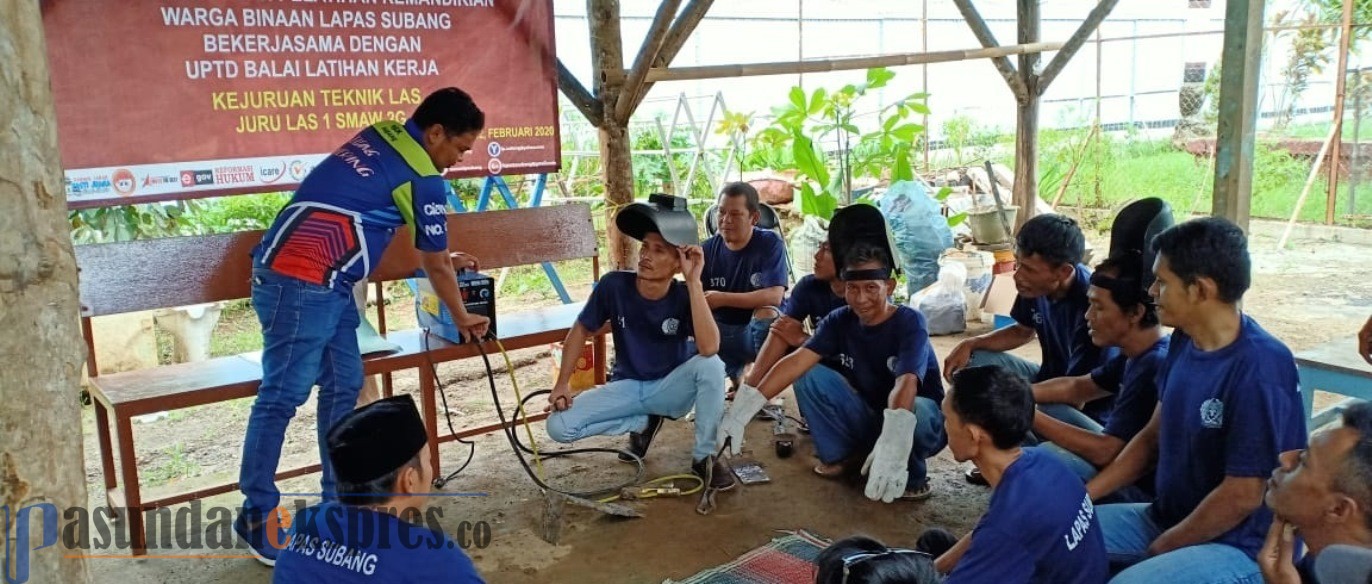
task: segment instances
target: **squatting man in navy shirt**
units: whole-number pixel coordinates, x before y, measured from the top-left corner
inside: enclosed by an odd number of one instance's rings
[[[946,443],[940,406],[944,392],[923,315],[908,307],[890,304],[889,297],[895,285],[893,257],[883,237],[839,243],[837,236],[850,218],[858,221],[864,214],[875,214],[875,222],[884,232],[884,221],[871,205],[852,205],[836,214],[830,226],[830,244],[835,254],[845,256],[842,277],[848,306],[833,311],[821,321],[814,335],[798,350],[782,359],[768,372],[758,388],[741,387],[720,426],[720,441],[729,440],[731,454],[740,454],[747,422],[773,397],[794,383],[798,404],[810,428],[820,463],[814,470],[825,477],[839,477],[851,463],[864,461],[861,471],[868,476],[864,493],[869,499],[890,502],[898,498],[920,500],[931,495],[925,459],[938,453]],[[837,361],[838,369],[819,364],[826,356]]]
[[[1125,569],[1112,581],[1123,584],[1166,582],[1170,584],[1255,581],[1261,576],[1255,558],[1272,522],[1272,512],[1262,504],[1267,479],[1282,460],[1307,446],[1305,417],[1294,359],[1289,349],[1241,311],[1238,305],[1251,283],[1251,263],[1244,231],[1223,218],[1211,217],[1182,222],[1154,238],[1156,280],[1151,290],[1162,324],[1175,327],[1168,351],[1157,377],[1159,403],[1148,425],[1128,444],[1118,458],[1087,484],[1094,500],[1138,480],[1156,462],[1156,500],[1152,503],[1101,505],[1098,512],[1112,566]]]
[[[441,508],[425,509],[433,478],[426,430],[411,396],[403,395],[372,402],[343,417],[326,436],[327,450],[338,480],[338,499],[303,509],[294,519],[289,540],[280,552],[272,580],[277,584],[419,583],[479,584],[483,581],[464,552],[441,531]]]
[[[949,574],[944,584],[974,583],[1101,584],[1108,577],[1108,563],[1096,510],[1079,478],[1059,459],[1038,448],[1020,448],[1031,424],[1034,408],[1030,387],[1025,379],[994,365],[963,368],[953,376],[952,385],[942,404],[950,450],[957,461],[973,460],[983,471],[993,490],[988,508],[970,533],[946,550],[925,550],[940,554],[934,563],[940,572]],[[921,542],[935,540],[926,533]]]
[[[754,187],[745,182],[734,182],[723,187],[718,212],[720,230],[702,244],[705,260],[702,281],[706,290],[706,298],[720,332],[720,356],[726,367],[726,373],[736,385],[745,366],[754,360],[781,303],[789,280],[785,244],[775,232],[757,227],[761,210],[759,195]]]
[[[724,407],[724,364],[717,355],[720,344],[719,332],[708,307],[701,279],[703,252],[697,242],[697,225],[683,198],[653,195],[650,203],[633,203],[616,214],[617,229],[642,243],[637,271],[610,271],[600,279],[566,339],[559,374],[548,400],[553,411],[546,424],[551,439],[566,443],[590,436],[630,434],[630,451],[642,458],[665,417],[677,419],[696,409],[692,471],[711,487],[723,491],[735,485],[731,471],[716,457],[716,432]],[[569,383],[585,340],[608,324],[613,334],[616,359],[611,382],[574,396]],[[687,340],[693,336],[697,353],[692,354]],[[681,272],[684,282],[673,278]]]
[[[389,244],[397,228],[407,227],[428,278],[465,336],[485,336],[490,319],[466,312],[455,277],[454,262],[474,267],[476,260],[464,254],[449,254],[446,227],[446,196],[450,188],[441,173],[462,159],[484,127],[484,115],[466,92],[450,87],[429,94],[407,122],[382,121],[368,127],[324,159],[302,183],[253,251],[252,303],[263,329],[262,381],[253,404],[244,441],[239,483],[246,499],[234,528],[260,561],[272,566],[277,550],[266,543],[285,534],[269,534],[269,517],[279,504],[279,492],[274,482],[286,429],[299,406],[306,402],[314,385],[319,385],[317,425],[322,464],[322,490],[327,501],[334,497],[335,479],[331,461],[323,450],[326,431],[355,407],[364,378],[356,331],[361,320],[352,295],[354,284],[367,276]]]

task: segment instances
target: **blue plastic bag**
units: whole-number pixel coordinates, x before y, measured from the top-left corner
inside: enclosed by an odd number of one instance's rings
[[[953,246],[953,235],[945,219],[940,213],[940,205],[928,192],[923,183],[912,181],[897,181],[882,195],[878,206],[890,226],[907,280],[907,291],[912,298],[916,293],[937,281],[939,270],[938,260],[942,252]]]

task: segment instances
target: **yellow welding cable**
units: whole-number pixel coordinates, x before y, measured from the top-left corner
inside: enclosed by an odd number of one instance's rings
[[[508,374],[511,380],[514,390],[518,407],[517,413],[522,421],[529,441],[530,447],[534,454],[534,461],[541,481],[547,482],[547,477],[544,471],[536,442],[533,436],[527,413],[524,409],[523,399],[519,387],[513,364],[506,351],[499,339],[495,339],[494,341],[506,364]]]

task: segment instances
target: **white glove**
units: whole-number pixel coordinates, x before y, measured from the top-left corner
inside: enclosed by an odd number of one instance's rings
[[[733,456],[741,454],[745,428],[748,422],[764,407],[768,400],[755,388],[746,384],[742,384],[735,394],[732,404],[724,414],[718,430],[716,447],[722,445],[725,440],[731,440],[729,452]]]
[[[869,475],[864,494],[870,499],[890,503],[903,494],[908,480],[908,460],[913,444],[913,435],[917,422],[917,417],[912,411],[903,409],[885,409],[884,414],[884,422],[881,435],[861,470],[863,475]]]

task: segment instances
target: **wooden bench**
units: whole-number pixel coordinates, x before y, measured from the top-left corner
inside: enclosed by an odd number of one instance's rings
[[[146,501],[142,496],[131,420],[136,416],[256,396],[262,373],[260,362],[251,353],[100,376],[91,323],[91,317],[246,298],[250,297],[251,250],[261,239],[262,231],[231,234],[77,246],[83,331],[89,355],[87,362],[107,498],[112,509],[124,511],[134,555],[146,554],[143,512],[192,500],[239,490],[236,481]],[[479,257],[483,270],[586,258],[592,258],[592,282],[599,277],[597,236],[587,205],[560,206],[448,215],[450,247]],[[378,303],[378,329],[400,351],[364,357],[364,373],[384,376],[383,394],[392,394],[391,372],[419,368],[420,401],[426,426],[435,444],[499,430],[499,423],[439,436],[435,381],[428,365],[479,355],[474,344],[455,344],[419,330],[386,331],[384,304]],[[506,349],[529,348],[563,340],[580,309],[580,303],[521,311],[513,303],[497,301],[497,335]],[[401,229],[369,278],[380,294],[382,283],[413,277],[421,262],[406,229]],[[604,335],[595,339],[596,383],[605,383]],[[319,464],[277,472],[277,481],[320,471]],[[437,448],[432,448],[431,462],[437,476],[440,468]],[[488,353],[497,350],[492,342],[483,346]],[[117,450],[120,463],[116,473],[114,454]]]
[[[1357,343],[1355,339],[1341,339],[1295,354],[1300,378],[1302,396],[1307,417],[1307,429],[1311,431],[1334,420],[1352,399],[1372,400],[1372,367],[1357,354]],[[1315,390],[1330,392],[1351,398],[1318,413],[1312,410]]]

